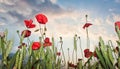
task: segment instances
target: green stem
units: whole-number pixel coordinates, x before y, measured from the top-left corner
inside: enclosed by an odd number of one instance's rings
[[[64,61],[64,65],[66,65],[66,62],[64,52],[62,47],[63,43],[62,41],[61,44],[61,48],[63,56]]]
[[[86,28],[87,40],[87,48],[90,49],[90,43],[88,31],[88,28]]]
[[[83,51],[81,45],[81,38],[79,36],[79,44],[82,56],[84,62],[84,60]]]
[[[68,62],[70,60],[69,49],[68,47]]]

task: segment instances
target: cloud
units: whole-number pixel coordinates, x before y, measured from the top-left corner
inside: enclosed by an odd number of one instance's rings
[[[0,0],[0,2],[1,4],[12,5],[14,4],[16,0]]]
[[[53,3],[56,3],[58,1],[56,0],[49,0]]]
[[[5,24],[5,23],[0,22],[0,26],[6,25]]]
[[[107,10],[111,12],[113,12],[117,10],[115,8],[111,8]]]
[[[58,5],[54,3],[58,0],[33,0],[35,1],[31,0],[18,0],[20,1],[16,0],[0,0],[0,19],[2,23],[6,23],[7,26],[7,22],[11,23],[12,25],[12,23],[19,24],[23,25],[23,20],[25,19],[29,19],[34,18],[34,15],[38,13],[44,13],[55,14],[62,13],[64,10]]]
[[[111,33],[108,31],[115,31],[113,30],[109,30],[107,29],[113,25],[113,21],[119,20],[120,19],[120,15],[116,14],[113,14],[104,19],[100,17],[92,17],[92,13],[90,11],[82,9],[80,11],[72,10],[66,10],[62,8],[58,5],[57,5],[55,0],[22,0],[16,1],[11,4],[9,4],[13,0],[7,1],[7,0],[4,2],[2,2],[2,6],[0,8],[1,8],[0,20],[1,25],[10,24],[8,23],[24,24],[23,21],[25,19],[34,19],[34,23],[38,24],[36,28],[39,28],[39,25],[36,20],[34,16],[38,13],[42,13],[44,14],[48,17],[48,21],[47,26],[46,24],[48,30],[47,32],[47,36],[52,36],[59,37],[61,36],[65,38],[66,39],[72,38],[75,34],[77,34],[82,37],[84,37],[81,39],[85,40],[83,42],[85,43],[86,36],[86,32],[82,27],[85,23],[85,16],[87,13],[90,17],[88,19],[89,22],[93,24],[89,29],[89,35],[92,43],[90,44],[94,45],[95,43],[97,44],[99,36],[102,36],[105,41],[110,40],[116,40],[117,38],[114,34],[114,33],[109,34]],[[41,34],[39,33],[35,33],[34,30],[36,29],[31,29],[33,33],[33,34],[37,39],[36,35],[38,36]],[[15,50],[17,49],[16,47]],[[8,1],[9,3],[7,3]],[[5,8],[2,8],[3,7]]]
[[[116,3],[120,3],[120,0],[115,0]]]
[[[112,17],[114,21],[119,21],[120,19],[120,14],[118,14],[112,13]]]
[[[6,11],[2,8],[0,8],[0,13],[5,13]]]
[[[59,37],[61,36],[67,39],[71,38],[76,34],[77,34],[82,37],[83,40],[87,39],[86,38],[86,31],[82,28],[85,23],[85,16],[86,14],[91,15],[91,13],[87,11],[85,12],[84,10],[84,14],[79,12],[73,11],[71,12],[64,13],[58,14],[53,14],[55,15],[50,14],[46,14],[48,18],[48,22],[46,26],[47,26],[48,31],[47,32],[47,36],[52,36]],[[106,43],[108,40],[112,40],[115,44],[115,42],[114,42],[117,38],[115,34],[113,22],[110,17],[109,15],[108,17],[104,19],[100,17],[94,18],[95,17],[89,18],[89,23],[90,21],[93,25],[89,28],[89,34],[91,42],[91,45],[97,45],[99,40],[100,35],[105,41]],[[39,33],[34,33],[34,35],[39,35]],[[39,24],[36,22],[35,22],[35,23]],[[39,28],[38,26],[37,28]],[[84,40],[83,42],[85,42]],[[108,29],[109,28],[111,29]]]

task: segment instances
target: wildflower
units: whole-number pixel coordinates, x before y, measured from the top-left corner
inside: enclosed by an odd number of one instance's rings
[[[85,53],[89,52],[89,49],[85,49],[84,52]]]
[[[97,57],[96,51],[95,50],[93,54],[95,58],[96,57]]]
[[[22,43],[19,47],[18,45],[19,50],[20,48],[21,50],[22,46],[28,46],[24,43]]]
[[[60,56],[62,54],[59,52],[57,52],[57,56]]]
[[[37,25],[33,24],[33,20],[29,19],[31,20],[24,20],[24,22],[27,28],[33,28]]]
[[[88,52],[86,53],[85,54],[86,59],[87,58],[91,57],[93,53],[92,52]]]
[[[5,33],[4,32],[0,32],[0,37],[5,37]]]
[[[40,24],[46,24],[46,23],[48,20],[46,16],[42,14],[38,14],[35,16],[37,20]]]
[[[87,58],[91,57],[93,53],[90,51],[88,50],[90,49],[85,49],[84,52],[85,57]]]
[[[117,30],[116,27],[116,25],[119,29],[120,31],[120,21],[116,21],[118,22],[115,22],[115,30]]]
[[[25,39],[25,37],[29,37],[31,35],[31,31],[29,30],[24,30],[23,32],[22,30],[21,37],[22,35]]]
[[[32,46],[32,50],[38,50],[41,46],[40,42],[33,42]]]
[[[93,24],[89,23],[86,23],[83,27],[83,29],[87,28]]]
[[[49,46],[51,46],[53,44],[49,41],[51,40],[47,37],[46,37],[43,44],[44,47]]]

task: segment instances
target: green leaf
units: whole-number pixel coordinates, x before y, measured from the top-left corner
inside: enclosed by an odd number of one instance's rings
[[[18,52],[16,56],[16,58],[15,67],[18,68],[19,61],[20,51],[18,49]]]
[[[6,53],[5,54],[5,58],[7,58],[12,48],[13,44],[13,40],[9,40],[7,43]]]
[[[99,62],[94,62],[94,64],[90,66],[90,69],[97,69],[98,63]]]
[[[115,60],[114,59],[112,52],[112,50],[108,45],[108,57],[110,61],[112,64],[113,65]]]
[[[14,66],[16,59],[16,57],[18,53],[18,51],[14,54],[15,55],[11,57],[13,58],[11,58],[9,63],[8,66],[9,69],[12,69],[13,65]]]
[[[104,66],[102,67],[106,69],[106,65],[103,57],[100,51],[100,49],[99,51],[97,47],[96,49],[96,53],[101,63],[102,66]]]
[[[105,59],[106,67],[110,67],[108,68],[113,69],[113,66],[109,59],[107,51],[107,47],[104,43],[104,42],[100,36],[100,44],[101,46],[100,47],[103,58]]]

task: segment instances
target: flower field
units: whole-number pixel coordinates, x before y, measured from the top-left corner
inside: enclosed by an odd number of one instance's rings
[[[24,20],[24,24],[26,29],[22,31],[16,31],[17,35],[18,34],[20,41],[18,42],[19,44],[18,49],[11,57],[11,50],[13,46],[14,42],[13,39],[8,39],[7,36],[9,34],[7,28],[4,32],[0,32],[0,52],[1,56],[0,69],[89,69],[120,69],[120,21],[115,22],[115,29],[116,33],[118,36],[118,40],[116,41],[117,45],[118,46],[113,46],[111,39],[110,41],[109,39],[108,44],[106,44],[104,43],[104,39],[101,38],[103,37],[99,37],[99,38],[98,47],[97,45],[94,51],[90,51],[90,42],[89,35],[88,30],[89,32],[89,27],[93,25],[94,24],[88,23],[87,19],[88,15],[84,16],[86,17],[86,22],[84,26],[83,24],[83,28],[86,32],[87,36],[87,48],[84,50],[83,51],[80,45],[80,51],[82,58],[80,58],[76,55],[78,54],[77,51],[78,46],[77,44],[78,40],[81,44],[81,39],[76,34],[74,37],[74,45],[73,51],[71,56],[68,47],[68,58],[70,58],[66,60],[65,53],[63,49],[63,39],[61,36],[59,39],[60,49],[59,49],[55,46],[55,42],[54,37],[51,38],[46,36],[46,33],[47,29],[46,25],[48,21],[47,17],[43,14],[40,13],[40,14],[35,15],[35,17],[37,21],[39,24],[39,29],[37,29],[33,32],[40,32],[39,41],[31,41],[31,39],[29,38],[32,34],[31,29],[35,28],[36,26],[33,21],[32,19]],[[24,40],[27,40],[27,42],[24,42]],[[72,60],[69,59],[72,58]],[[75,61],[74,59],[75,57]],[[86,58],[86,62],[85,60]]]

